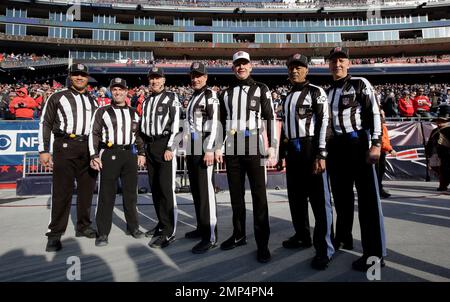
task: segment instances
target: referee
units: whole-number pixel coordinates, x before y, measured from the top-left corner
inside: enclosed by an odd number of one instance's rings
[[[296,234],[282,243],[285,248],[311,247],[311,239],[308,212],[308,198],[311,205],[315,219],[313,241],[316,253],[311,264],[313,268],[321,270],[326,269],[334,251],[331,240],[332,218],[333,214],[328,182],[328,177],[325,171],[326,147],[326,140],[328,121],[328,107],[327,96],[323,89],[310,83],[305,79],[308,72],[308,59],[304,55],[297,53],[288,57],[287,62],[289,77],[292,87],[282,106],[283,114],[283,123],[282,140],[285,146],[286,154],[286,175],[289,205]]]
[[[378,258],[380,266],[384,266],[383,258],[386,254],[384,222],[378,191],[378,183],[374,165],[378,160],[380,156],[382,130],[381,125],[380,111],[373,88],[369,81],[362,77],[353,77],[347,73],[350,65],[348,48],[336,47],[330,51],[329,62],[329,67],[333,77],[333,81],[328,91],[328,99],[331,109],[331,124],[332,134],[328,144],[328,153],[327,164],[337,216],[336,225],[335,248],[353,249],[352,231],[354,211],[354,197],[353,186],[356,186],[358,197],[358,209],[361,232],[361,241],[364,255],[353,263],[353,269],[360,271],[366,271],[373,264],[367,261],[372,255]]]
[[[139,134],[139,117],[135,108],[129,107],[126,102],[127,88],[126,81],[120,78],[115,78],[111,82],[109,87],[113,97],[112,103],[96,110],[93,117],[92,130],[89,137],[89,147],[91,158],[91,167],[95,170],[100,171],[100,182],[96,218],[98,237],[96,241],[96,246],[103,246],[108,244],[108,236],[111,230],[113,209],[115,201],[117,180],[120,178],[122,186],[124,211],[127,224],[127,233],[136,238],[144,237],[144,233],[139,230],[138,218],[136,206],[137,202],[137,190],[138,166],[144,167],[145,163],[145,151],[143,142]]]
[[[97,107],[97,102],[87,93],[88,77],[88,68],[82,64],[74,64],[69,69],[69,75],[71,84],[70,88],[55,93],[49,97],[43,109],[39,125],[39,157],[41,165],[53,169],[53,177],[51,211],[51,217],[47,232],[48,240],[46,248],[48,252],[61,250],[62,246],[60,239],[67,227],[75,179],[77,182],[77,212],[76,237],[84,236],[90,238],[96,238],[96,231],[90,227],[91,223],[90,214],[93,193],[97,176],[97,172],[89,167],[90,158],[88,147],[88,135],[90,131],[91,120],[94,112]],[[52,133],[54,134],[53,151],[53,159],[50,153],[50,142]]]
[[[180,123],[179,119],[180,111],[180,104],[177,95],[172,92],[165,91],[164,87],[165,83],[165,76],[163,70],[157,67],[152,67],[148,73],[151,94],[143,103],[140,127],[146,146],[147,163],[149,182],[156,213],[159,221],[155,228],[146,233],[146,235],[156,237],[154,241],[148,244],[153,248],[163,248],[167,246],[175,240],[175,236],[177,219],[177,207],[175,193],[176,161],[174,139],[179,130]]]
[[[246,244],[246,233],[245,182],[246,173],[249,180],[253,202],[254,224],[254,230],[257,247],[257,261],[264,263],[270,261],[271,255],[268,246],[270,232],[266,188],[266,173],[263,155],[268,154],[269,160],[273,160],[275,155],[275,128],[274,124],[275,118],[270,91],[265,84],[254,81],[251,77],[252,66],[249,54],[243,51],[239,51],[233,55],[233,71],[236,78],[220,96],[220,104],[221,122],[226,132],[225,137],[225,160],[233,214],[233,235],[221,244],[221,249],[229,250]],[[262,118],[266,121],[269,148],[266,152],[265,148],[262,138]],[[218,151],[216,158],[218,162],[222,162],[222,155]]]
[[[200,242],[192,248],[192,252],[197,254],[204,253],[216,246],[217,236],[216,199],[214,188],[214,155],[215,141],[217,136],[219,123],[219,102],[216,92],[206,86],[208,77],[206,68],[201,62],[194,62],[190,68],[191,85],[193,86],[194,92],[188,104],[186,115],[186,123],[188,131],[187,158],[187,166],[189,174],[190,186],[194,202],[197,221],[197,229],[193,231],[186,233],[185,238],[201,238]]]

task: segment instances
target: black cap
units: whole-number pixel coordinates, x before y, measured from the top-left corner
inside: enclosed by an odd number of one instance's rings
[[[199,62],[193,62],[190,67],[190,73],[196,73],[204,75],[207,75],[207,71],[206,67],[203,63]]]
[[[286,62],[286,64],[288,67],[293,64],[298,64],[308,68],[308,58],[305,56],[299,53],[292,54],[294,55],[289,56]]]
[[[127,89],[127,84],[125,80],[121,78],[115,78],[111,80],[109,88],[111,89],[112,88],[116,86],[123,87],[121,88]]]
[[[149,70],[148,74],[148,78],[149,77],[153,75],[156,75],[161,77],[165,77],[164,74],[164,73],[163,69],[155,66],[154,66]]]
[[[345,58],[349,58],[349,50],[347,48],[341,47],[333,47],[335,48],[331,49],[328,59],[330,59],[336,56],[344,56]]]
[[[86,65],[82,64],[72,64],[69,69],[69,73],[83,73],[87,75],[89,74],[88,67]]]

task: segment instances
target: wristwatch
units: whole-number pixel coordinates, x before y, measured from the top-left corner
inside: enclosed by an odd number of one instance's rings
[[[320,159],[326,159],[328,153],[326,152],[328,151],[322,150],[318,153],[318,154],[317,158]]]

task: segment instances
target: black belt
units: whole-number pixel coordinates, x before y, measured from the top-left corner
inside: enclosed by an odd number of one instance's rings
[[[105,149],[125,150],[131,150],[133,145],[129,144],[130,145],[123,145],[111,144],[107,144],[102,142],[101,144],[100,142],[100,148]]]
[[[89,137],[88,135],[79,135],[71,134],[63,133],[65,134],[60,133],[56,133],[53,135],[57,138],[62,138],[77,141],[84,142],[82,141],[87,141]]]
[[[159,139],[164,138],[169,136],[169,134],[164,134],[160,135],[156,135],[152,136],[142,135],[144,140],[146,143],[151,142],[153,142]]]

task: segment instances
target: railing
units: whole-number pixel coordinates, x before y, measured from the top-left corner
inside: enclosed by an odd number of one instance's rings
[[[31,176],[52,175],[52,170],[43,166],[39,162],[39,152],[29,152],[24,154],[23,159],[23,178]],[[187,170],[186,157],[183,153],[177,156],[177,174],[187,176]],[[222,173],[226,172],[225,162],[221,163],[216,163],[216,173]],[[143,174],[147,173],[147,168],[138,168],[138,173]],[[276,167],[271,165],[267,165],[267,171],[275,171]]]
[[[6,61],[0,63],[0,67],[5,69],[12,68],[27,68],[41,66],[63,65],[68,65],[69,59],[67,58],[55,58],[53,59],[44,59],[35,61],[31,60],[23,60],[13,61],[15,60],[9,61],[10,60]]]

